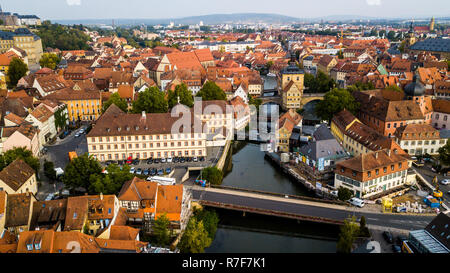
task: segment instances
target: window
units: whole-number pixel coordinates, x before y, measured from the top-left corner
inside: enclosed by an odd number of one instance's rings
[[[385,166],[383,169],[384,174],[385,173],[387,173],[387,168]]]
[[[367,174],[368,177],[371,177],[371,171],[368,171]]]
[[[394,171],[394,165],[391,165],[391,171]]]

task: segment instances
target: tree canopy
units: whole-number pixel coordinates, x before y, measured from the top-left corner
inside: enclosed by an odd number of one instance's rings
[[[189,221],[185,231],[178,245],[179,248],[182,253],[203,253],[205,248],[210,246],[212,239],[208,236],[208,232],[205,229],[202,221],[198,221],[194,216]]]
[[[450,164],[450,141],[447,141],[446,145],[443,146],[438,149],[439,157],[440,163],[446,166],[449,166]]]
[[[51,47],[52,48],[57,48],[61,50],[87,50],[91,48],[87,43],[90,39],[90,37],[82,31],[82,27],[72,26],[68,26],[56,24],[52,24],[48,22],[37,27],[38,30],[37,35],[41,38],[42,42],[43,48]]]
[[[175,106],[178,102],[178,98],[180,99],[180,103],[189,107],[192,107],[194,104],[194,100],[191,91],[189,91],[187,86],[184,83],[176,86],[174,91],[170,90],[169,89],[168,96],[168,102],[169,108],[171,108]]]
[[[20,58],[16,58],[16,57],[11,60],[7,74],[8,78],[9,78],[8,87],[11,88],[15,87],[20,79],[24,76],[25,76],[28,70],[28,67]]]
[[[91,175],[101,174],[102,168],[98,161],[91,156],[86,153],[83,155],[75,158],[66,166],[64,176],[63,174],[62,180],[67,187],[73,188],[82,187],[89,190],[90,183],[90,179]]]
[[[11,163],[18,158],[22,160],[26,163],[37,172],[39,171],[40,165],[39,159],[33,156],[32,152],[24,147],[18,147],[7,151],[3,154],[0,155],[0,171],[2,170]]]
[[[331,77],[319,70],[316,77],[315,78],[313,74],[305,73],[304,80],[304,84],[308,89],[304,91],[307,93],[324,93],[329,91],[333,88],[335,87],[335,83],[333,79]]]
[[[102,111],[104,112],[108,109],[111,104],[114,104],[119,107],[122,111],[127,112],[128,110],[128,105],[126,100],[120,97],[120,96],[117,91],[116,93],[113,93],[107,101],[103,103],[102,107]]]
[[[164,113],[168,111],[168,103],[165,98],[164,93],[159,90],[158,88],[153,86],[140,93],[137,100],[133,102],[132,113],[141,113],[143,110],[147,113]]]
[[[156,238],[157,242],[160,246],[165,246],[169,244],[170,240],[170,230],[169,232],[170,223],[169,219],[166,214],[165,212],[164,214],[160,216],[154,221],[153,230],[153,234]]]
[[[51,53],[44,53],[39,61],[40,66],[49,68],[53,70],[55,69],[61,60],[61,59],[57,54]]]
[[[341,186],[338,190],[338,199],[342,201],[346,201],[350,199],[353,195],[352,191],[347,188]]]
[[[349,111],[354,114],[359,110],[359,104],[354,98],[348,90],[335,88],[331,91],[325,94],[324,100],[318,102],[315,109],[318,116],[323,120],[331,120],[332,116],[346,108]]]
[[[94,173],[94,174],[90,176],[89,180],[90,184],[88,190],[90,193],[95,194],[101,193],[108,194],[117,194],[120,190],[125,182],[130,180],[133,178],[133,174],[130,173],[130,166],[125,165],[121,168],[116,164],[110,164],[106,169],[107,173],[103,174]]]
[[[219,169],[216,167],[207,167],[202,170],[202,175],[201,173],[202,178],[207,180],[210,183],[214,185],[220,185],[222,182],[223,176],[223,172]]]
[[[342,226],[337,245],[337,252],[342,253],[350,253],[352,250],[353,243],[355,239],[360,233],[360,228],[358,224],[356,223],[356,219],[354,216],[350,219],[348,219],[344,221],[344,225]]]
[[[226,95],[224,91],[214,82],[210,81],[207,81],[196,95],[197,97],[201,97],[203,101],[212,100],[226,100]]]

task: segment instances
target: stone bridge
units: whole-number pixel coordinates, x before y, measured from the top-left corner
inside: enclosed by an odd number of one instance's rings
[[[303,106],[312,101],[317,100],[323,100],[325,95],[325,93],[304,93],[301,99],[300,105],[301,107],[299,108],[303,108]],[[278,94],[274,96],[272,96],[260,97],[261,100],[263,105],[269,103],[273,103],[277,104],[281,106],[282,104],[282,98]]]

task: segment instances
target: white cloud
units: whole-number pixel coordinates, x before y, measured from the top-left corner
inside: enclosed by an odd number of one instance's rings
[[[70,6],[77,6],[81,5],[81,0],[66,0],[67,4]]]
[[[370,6],[380,6],[381,4],[381,0],[366,0],[367,4]]]

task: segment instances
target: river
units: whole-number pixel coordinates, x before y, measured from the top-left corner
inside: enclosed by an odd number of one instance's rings
[[[338,235],[338,228],[331,225],[303,222],[283,218],[249,214],[244,215],[240,212],[225,210],[217,210],[220,221],[214,240],[209,248],[205,249],[205,253],[237,253],[241,252],[268,253],[336,253],[336,239]],[[303,187],[280,172],[268,161],[264,159],[264,153],[260,149],[259,145],[248,143],[237,151],[232,157],[232,169],[224,178],[222,185],[236,187],[294,195],[310,195]]]

